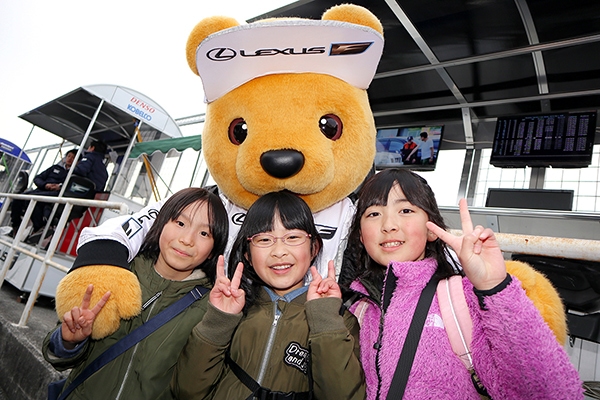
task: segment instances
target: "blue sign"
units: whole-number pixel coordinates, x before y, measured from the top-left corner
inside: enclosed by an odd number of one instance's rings
[[[30,164],[31,164],[31,161],[27,155],[17,146],[11,142],[5,139],[0,138],[0,151],[6,154],[8,154],[16,158],[19,158]]]

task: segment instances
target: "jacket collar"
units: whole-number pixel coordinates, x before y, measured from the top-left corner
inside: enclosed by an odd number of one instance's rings
[[[431,258],[427,258],[422,260],[407,262],[391,262],[388,268],[391,268],[393,273],[397,278],[397,285],[400,287],[418,287],[423,288],[431,278],[436,271],[437,267],[437,263],[435,259]]]
[[[437,262],[432,258],[423,259],[423,260],[408,262],[391,262],[388,268],[392,268],[392,271],[398,279],[398,286],[403,286],[408,287],[415,286],[423,288],[434,274],[437,269]],[[379,304],[380,298],[373,298],[373,294],[368,290],[366,285],[358,278],[350,284],[350,289],[362,295],[367,296]],[[380,297],[382,288],[379,288],[379,295]]]

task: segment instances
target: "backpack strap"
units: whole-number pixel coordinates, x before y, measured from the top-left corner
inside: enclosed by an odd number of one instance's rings
[[[360,327],[362,325],[366,311],[369,306],[369,301],[364,297],[359,300],[357,305],[353,313],[357,319]]]
[[[472,333],[473,325],[464,294],[462,282],[462,277],[459,275],[454,275],[439,282],[437,288],[437,294],[441,315],[452,349],[462,362],[470,373],[472,382],[475,388],[482,400],[491,400],[491,397],[481,382],[474,369],[473,364],[473,360],[470,348],[472,340]]]
[[[440,308],[441,316],[452,348],[454,352],[460,359],[468,370],[472,369],[472,358],[470,350],[473,324],[466,301],[463,290],[462,279],[461,275],[454,275],[449,278],[441,280],[438,284],[437,289],[437,296]]]

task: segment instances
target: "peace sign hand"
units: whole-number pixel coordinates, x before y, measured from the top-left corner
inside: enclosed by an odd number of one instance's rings
[[[461,199],[459,203],[460,214],[463,236],[455,236],[439,227],[430,221],[426,223],[426,227],[455,250],[457,254],[466,275],[477,290],[488,290],[493,288],[502,282],[506,277],[506,269],[504,259],[498,243],[492,230],[479,225],[474,228],[468,209],[466,199]]]
[[[79,343],[91,335],[93,324],[97,316],[108,300],[111,294],[110,291],[106,292],[93,308],[89,309],[91,297],[93,292],[93,286],[91,283],[87,288],[80,307],[74,307],[63,315],[63,322],[61,326],[61,334],[65,347],[72,349]]]
[[[241,312],[245,304],[245,293],[243,289],[240,289],[240,285],[243,271],[243,263],[239,262],[233,277],[230,281],[225,274],[224,267],[224,260],[223,256],[219,256],[217,264],[217,274],[216,281],[209,295],[209,300],[211,304],[223,312],[233,314],[237,314]]]
[[[318,272],[315,266],[311,266],[310,269],[312,277],[312,280],[309,286],[307,294],[307,301],[325,297],[334,297],[341,298],[342,296],[340,288],[335,279],[335,268],[334,263],[331,259],[328,263],[328,275],[324,280]]]

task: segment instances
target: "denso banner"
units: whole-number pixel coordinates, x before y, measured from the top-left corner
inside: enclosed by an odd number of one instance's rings
[[[120,87],[117,87],[111,100],[113,104],[117,106],[134,117],[160,130],[164,130],[165,127],[169,118],[165,113],[161,111],[160,107],[147,98],[139,95],[139,93],[130,93]]]
[[[383,37],[373,29],[360,25],[337,21],[324,20],[276,20],[242,25],[214,33],[201,42],[196,52],[196,62],[199,74],[202,80],[207,103],[213,101],[235,88],[257,77],[280,73],[304,73],[308,72],[332,75],[360,89],[366,89],[372,80],[383,50]]]

